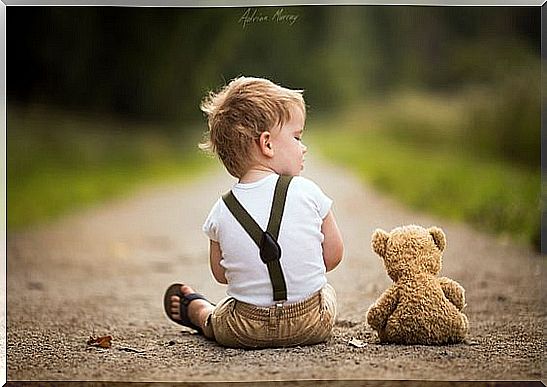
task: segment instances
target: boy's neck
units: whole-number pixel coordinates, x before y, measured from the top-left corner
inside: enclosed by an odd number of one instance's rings
[[[252,183],[260,180],[272,174],[277,173],[273,169],[263,166],[257,166],[259,167],[254,167],[250,169],[239,179],[239,183]]]

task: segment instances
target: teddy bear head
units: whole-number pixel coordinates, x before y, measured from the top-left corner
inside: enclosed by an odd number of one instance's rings
[[[442,263],[442,254],[446,246],[446,238],[444,233],[440,228],[436,227],[425,228],[417,225],[409,225],[395,228],[389,233],[381,229],[376,229],[372,236],[372,249],[383,259],[386,270],[390,278],[395,282],[400,278],[404,276],[413,276],[420,273],[425,273],[436,275],[440,272]]]

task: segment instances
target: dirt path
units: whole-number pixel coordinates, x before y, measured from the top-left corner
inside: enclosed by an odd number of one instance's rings
[[[201,231],[201,225],[215,199],[231,185],[232,180],[221,171],[204,176],[190,185],[148,190],[137,197],[84,212],[44,228],[8,235],[7,298],[7,372],[8,380],[50,380],[205,381],[210,380],[347,379],[538,380],[546,378],[544,368],[546,300],[541,284],[545,276],[546,260],[528,249],[504,243],[465,227],[411,212],[377,194],[345,171],[314,160],[304,174],[318,183],[335,201],[335,210],[346,245],[346,256],[341,266],[327,276],[338,292],[339,316],[334,337],[328,343],[315,346],[251,351],[224,349],[169,322],[163,314],[162,299],[164,289],[172,282],[185,280],[216,302],[224,296],[224,287],[214,284],[207,265],[207,239]],[[363,320],[366,309],[390,283],[381,262],[370,249],[370,235],[377,226],[387,229],[406,223],[442,226],[447,235],[448,245],[444,258],[443,274],[460,282],[467,290],[468,307],[466,311],[471,324],[470,344],[437,347],[379,345]],[[108,349],[87,348],[86,341],[90,335],[113,335],[113,347]],[[363,340],[367,346],[358,348],[347,345],[352,336]]]

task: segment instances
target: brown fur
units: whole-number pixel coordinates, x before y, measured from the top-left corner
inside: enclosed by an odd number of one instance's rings
[[[404,344],[443,344],[462,342],[468,333],[468,319],[461,311],[465,305],[464,288],[456,282],[446,277],[438,278],[442,263],[442,254],[446,246],[446,236],[440,228],[434,227],[427,229],[414,225],[394,228],[390,233],[377,228],[372,237],[372,248],[382,258],[389,276],[394,282],[367,311],[367,323],[377,331],[381,342]]]

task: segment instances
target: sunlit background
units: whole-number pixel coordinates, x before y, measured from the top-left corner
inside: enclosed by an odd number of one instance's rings
[[[287,87],[304,89],[309,112],[305,140],[326,158],[352,169],[363,179],[409,206],[470,224],[485,231],[540,247],[540,7],[307,6],[297,7],[223,8],[13,7],[7,8],[8,172],[8,230],[15,231],[45,222],[89,205],[131,193],[143,185],[188,179],[218,165],[199,152],[197,145],[206,126],[198,105],[204,95],[239,75],[264,76]]]

